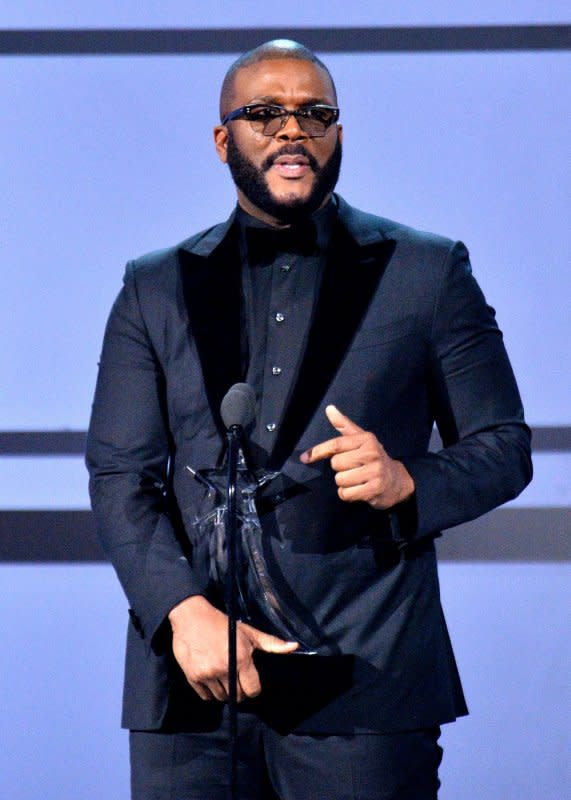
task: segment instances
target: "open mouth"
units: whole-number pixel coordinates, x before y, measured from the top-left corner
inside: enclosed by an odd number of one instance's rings
[[[290,178],[298,178],[302,177],[312,170],[307,156],[299,155],[282,155],[273,161],[271,169],[278,173],[281,177]]]

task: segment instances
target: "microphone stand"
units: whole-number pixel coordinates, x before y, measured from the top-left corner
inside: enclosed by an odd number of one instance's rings
[[[229,794],[230,800],[238,800],[237,775],[237,619],[238,613],[237,590],[237,579],[238,527],[236,493],[239,444],[242,429],[240,425],[232,425],[227,432],[228,449],[227,454],[228,473],[227,486],[227,517],[226,532],[228,565],[226,579],[226,603],[228,615],[228,663],[229,697],[228,703],[230,732],[229,741],[229,771],[230,775]]]
[[[256,398],[254,389],[246,383],[235,383],[228,391],[222,400],[220,410],[222,420],[227,430],[227,462],[228,466],[227,487],[227,508],[225,529],[227,553],[227,569],[225,589],[228,618],[228,664],[229,752],[229,800],[238,800],[237,771],[237,643],[236,639],[238,615],[238,537],[237,488],[239,450],[240,438],[244,429],[255,417]]]

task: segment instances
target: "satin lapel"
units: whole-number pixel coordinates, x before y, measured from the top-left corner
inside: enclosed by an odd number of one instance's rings
[[[180,272],[184,296],[190,323],[189,335],[196,345],[198,351],[210,407],[219,430],[224,435],[225,429],[219,413],[221,401],[232,384],[243,380],[241,360],[241,272],[237,246],[232,230],[209,255],[205,256],[183,249],[179,250]]]
[[[395,248],[395,241],[386,239],[360,247],[342,225],[338,224],[335,230],[306,348],[295,386],[290,398],[271,457],[272,466],[279,468],[289,456],[323,399],[337,371],[375,292],[387,264]]]

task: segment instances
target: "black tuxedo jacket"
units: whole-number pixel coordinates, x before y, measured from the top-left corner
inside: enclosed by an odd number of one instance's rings
[[[313,732],[389,731],[416,728],[451,720],[467,712],[440,604],[433,539],[445,528],[470,520],[517,495],[531,478],[529,442],[519,395],[494,315],[472,276],[465,246],[355,210],[338,197],[339,213],[304,355],[271,455],[271,464],[282,471],[282,481],[260,500],[267,558],[275,584],[322,656],[286,656],[261,659],[264,692],[253,705],[277,725]],[[131,606],[126,666],[123,723],[129,728],[158,729],[178,719],[191,727],[216,712],[218,704],[199,701],[184,681],[172,655],[167,614],[183,598],[198,593],[213,597],[206,570],[194,558],[187,533],[203,499],[203,490],[183,467],[210,467],[220,462],[225,440],[218,408],[227,388],[243,378],[240,355],[240,269],[234,217],[170,249],[154,252],[130,263],[107,326],[88,439],[87,455],[92,503],[103,548],[116,569]],[[365,429],[373,431],[391,456],[403,461],[417,486],[413,500],[386,513],[339,500],[329,463],[302,465],[299,453],[334,434],[323,412],[331,402]],[[434,421],[444,442],[441,452],[427,452]]]

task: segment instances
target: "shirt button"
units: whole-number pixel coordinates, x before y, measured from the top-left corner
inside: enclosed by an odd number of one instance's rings
[[[291,265],[289,264],[282,264],[280,268],[282,272],[287,273],[291,270]]]
[[[276,376],[281,374],[282,370],[282,368],[278,366],[273,366],[272,369],[272,375]]]
[[[284,321],[285,319],[285,317],[283,313],[281,312],[277,312],[275,315],[275,319],[277,323],[280,323]]]
[[[265,425],[268,432],[273,432],[275,431],[277,427],[276,423],[272,422]]]

